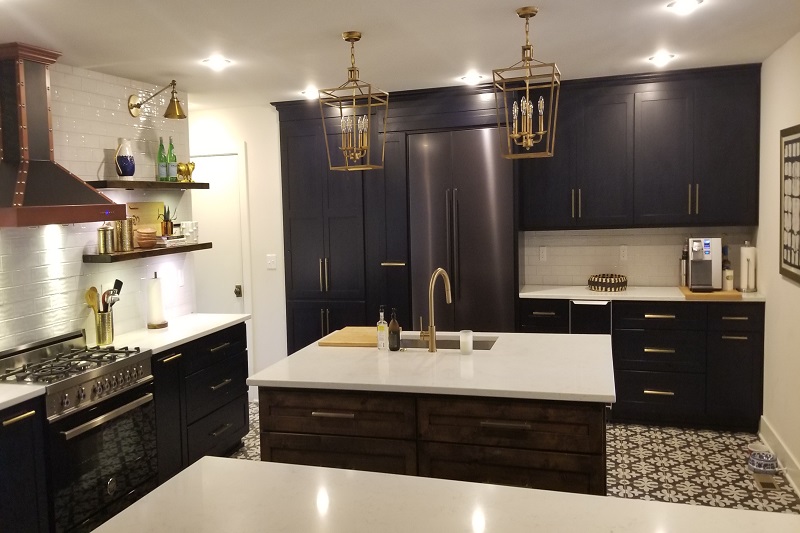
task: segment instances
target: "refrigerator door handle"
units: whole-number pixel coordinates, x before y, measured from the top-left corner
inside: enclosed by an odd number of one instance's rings
[[[445,214],[446,236],[446,245],[447,261],[446,270],[452,271],[452,262],[453,258],[452,253],[453,246],[452,242],[453,238],[452,217],[451,218],[452,206],[451,199],[452,191],[448,188],[445,192]]]
[[[452,192],[452,216],[453,238],[453,246],[452,250],[453,258],[453,269],[454,283],[452,288],[453,292],[453,299],[457,300],[460,295],[460,259],[459,236],[459,223],[458,189],[454,188]]]

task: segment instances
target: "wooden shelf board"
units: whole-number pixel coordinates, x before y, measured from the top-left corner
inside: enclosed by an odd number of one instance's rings
[[[209,183],[187,182],[171,182],[132,180],[97,180],[95,181],[86,181],[87,184],[98,189],[126,189],[130,190],[137,189],[161,189],[174,190],[197,189],[210,189]]]
[[[188,252],[213,248],[211,242],[207,243],[202,243],[176,246],[172,247],[156,247],[147,249],[137,248],[129,252],[117,252],[110,254],[83,254],[83,263],[112,263],[137,259],[142,258]]]

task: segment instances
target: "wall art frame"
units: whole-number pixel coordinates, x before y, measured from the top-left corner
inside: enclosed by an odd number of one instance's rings
[[[780,131],[780,140],[781,181],[780,188],[780,223],[779,227],[780,235],[779,243],[780,251],[780,274],[800,284],[800,124]]]

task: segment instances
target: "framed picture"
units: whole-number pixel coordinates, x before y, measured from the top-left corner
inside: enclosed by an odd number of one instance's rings
[[[780,226],[780,274],[800,283],[800,125],[781,130],[780,148],[781,152],[781,206],[780,213],[781,217]]]

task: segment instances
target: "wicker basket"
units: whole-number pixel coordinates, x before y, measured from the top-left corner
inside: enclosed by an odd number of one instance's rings
[[[588,286],[590,290],[601,292],[616,292],[625,291],[627,287],[627,280],[626,276],[617,274],[599,274],[599,275],[591,275],[588,281]]]

